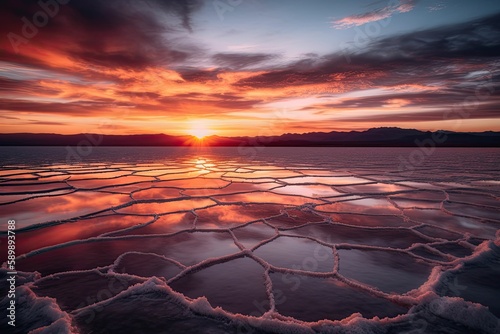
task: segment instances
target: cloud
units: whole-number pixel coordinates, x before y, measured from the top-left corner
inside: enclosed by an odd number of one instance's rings
[[[0,118],[12,120],[18,120],[21,118],[5,115],[0,115]]]
[[[395,112],[351,117],[344,117],[338,119],[344,122],[366,122],[387,123],[410,122],[427,122],[460,119],[464,119],[464,116],[457,112],[454,112],[451,108],[446,110],[427,111],[419,112],[403,112],[393,113]],[[469,114],[466,118],[471,119],[500,119],[500,115],[496,109],[496,105],[491,104],[486,107]]]
[[[276,58],[277,56],[273,54],[257,53],[216,53],[212,58],[215,63],[221,67],[233,70],[238,70],[254,66]]]
[[[0,77],[0,97],[3,95],[12,97],[15,96],[24,96],[35,92],[39,96],[50,96],[58,93],[57,90],[44,87],[34,80],[18,80]]]
[[[405,107],[417,107],[421,109],[434,108],[444,108],[458,106],[467,102],[466,97],[474,97],[474,91],[458,90],[442,89],[444,90],[413,92],[400,92],[394,91],[391,93],[382,93],[372,96],[366,96],[354,98],[340,98],[332,103],[318,104],[307,108],[312,109],[319,109],[323,110],[328,109],[369,109],[392,108],[390,109]],[[500,102],[500,92],[496,89],[500,88],[498,84],[495,91],[484,100],[488,103],[481,106],[483,108],[492,103],[496,103]]]
[[[47,67],[74,67],[82,66],[140,68],[156,65],[165,65],[182,62],[200,50],[197,46],[177,41],[172,37],[182,34],[182,30],[192,31],[191,15],[202,6],[202,0],[189,0],[185,1],[167,0],[130,1],[72,0],[66,5],[61,5],[57,14],[28,41],[14,47],[6,47],[0,55],[1,59],[29,64],[43,64]],[[11,44],[7,36],[12,32],[22,37],[23,18],[30,18],[41,9],[36,1],[3,1],[0,5],[0,21],[4,22],[0,28],[0,34],[7,46]]]
[[[347,90],[366,87],[394,86],[420,84],[426,86],[441,86],[445,84],[463,84],[465,77],[469,83],[475,81],[469,73],[483,70],[487,73],[499,71],[500,43],[500,13],[489,17],[454,25],[399,35],[373,41],[363,52],[351,53],[349,63],[343,54],[336,53],[320,57],[315,56],[307,57],[276,70],[269,70],[262,74],[244,78],[237,82],[237,86],[254,88],[296,86],[324,83],[339,87],[344,85]]]
[[[395,14],[401,13],[405,13],[411,11],[415,6],[416,0],[391,0],[387,6],[382,8],[377,9],[372,11],[360,14],[350,16],[337,20],[333,22],[333,27],[337,29],[345,29],[366,24],[366,23],[373,22],[389,18]]]
[[[216,80],[218,75],[221,72],[217,70],[208,70],[190,67],[188,68],[179,68],[178,70],[183,80],[191,82],[204,82]]]
[[[445,2],[444,1],[442,2],[438,2],[431,5],[426,8],[431,12],[438,11],[445,9],[447,6]]]
[[[9,111],[44,113],[78,116],[98,115],[99,111],[108,106],[114,106],[106,103],[91,101],[76,101],[67,103],[51,102],[42,102],[26,100],[10,99],[0,99],[0,110]]]
[[[25,123],[26,124],[42,125],[57,126],[64,126],[68,125],[67,123],[59,122],[41,121],[33,120],[31,120]]]
[[[96,6],[90,5],[98,0],[72,0],[63,12],[52,21],[18,55],[8,48],[0,50],[0,59],[5,77],[0,78],[0,109],[9,117],[29,113],[23,117],[38,118],[39,125],[47,125],[55,118],[113,118],[121,121],[124,129],[153,128],[171,120],[181,123],[191,117],[218,118],[222,123],[237,118],[240,125],[258,115],[264,123],[278,105],[314,119],[307,122],[296,119],[296,127],[320,127],[333,115],[352,120],[354,126],[362,126],[363,121],[394,122],[438,120],[443,113],[470,96],[474,97],[477,88],[486,83],[494,91],[477,108],[471,118],[500,118],[498,109],[500,86],[500,14],[460,24],[414,32],[374,40],[363,49],[352,51],[349,63],[341,52],[324,55],[307,53],[286,62],[276,54],[252,52],[248,50],[212,53],[198,44],[190,44],[185,37],[196,27],[191,21],[192,13],[200,6],[197,0],[185,8],[183,2],[166,1],[130,2],[100,1]],[[0,19],[14,19],[8,29],[18,29],[20,17],[28,12],[0,13]],[[414,2],[398,2],[391,13],[413,9]],[[29,1],[10,1],[7,6],[23,8]],[[376,90],[381,93],[374,96],[364,90]],[[308,103],[296,104],[303,97]],[[8,31],[2,24],[0,33]]]
[[[498,57],[500,54],[500,12],[488,17],[464,23],[409,33],[375,41],[370,46],[371,50],[376,56],[383,57],[387,55],[394,58],[406,59],[421,62],[428,58],[432,61],[442,59],[458,59],[463,58],[470,59],[489,58]]]
[[[185,0],[181,1],[175,0],[148,0],[145,2],[155,4],[166,12],[173,13],[178,16],[181,20],[183,27],[191,32],[192,32],[192,23],[191,17],[193,13],[201,8],[203,4],[203,0]]]
[[[317,87],[323,87],[326,96],[331,100],[340,93],[356,92],[361,90],[380,89],[380,93],[374,96],[363,96],[362,91],[354,97],[338,98],[335,102],[309,105],[304,110],[326,114],[330,111],[371,110],[378,115],[383,108],[389,108],[393,111],[385,116],[376,115],[372,116],[365,115],[354,118],[346,118],[346,121],[362,122],[364,120],[386,122],[393,118],[394,122],[407,120],[418,121],[436,120],[453,107],[464,103],[467,98],[478,101],[477,94],[484,94],[471,118],[500,118],[500,110],[491,107],[500,104],[500,13],[494,15],[468,22],[394,36],[373,41],[365,50],[352,53],[348,63],[342,54],[337,53],[319,57],[315,55],[307,56],[282,68],[243,78],[234,84],[242,89],[278,89],[290,91],[295,88],[297,92],[320,95],[321,90]],[[409,108],[427,110],[432,108],[438,110],[433,112],[409,113],[403,111]]]

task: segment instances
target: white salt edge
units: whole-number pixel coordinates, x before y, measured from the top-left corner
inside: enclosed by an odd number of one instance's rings
[[[440,297],[434,292],[439,284],[446,284],[448,274],[467,265],[479,264],[500,252],[500,233],[497,232],[497,237],[495,241],[486,241],[479,245],[471,255],[465,258],[452,269],[444,272],[441,267],[435,267],[426,283],[417,289],[410,291],[406,296],[390,295],[392,300],[402,302],[417,302],[407,314],[391,318],[379,318],[365,319],[358,313],[339,321],[323,320],[316,322],[305,322],[271,313],[259,318],[238,314],[232,314],[218,307],[213,308],[205,297],[191,299],[173,290],[163,281],[155,277],[134,285],[111,298],[72,312],[76,315],[86,310],[110,304],[122,298],[127,298],[137,295],[159,292],[158,297],[163,299],[166,293],[175,302],[191,311],[193,316],[199,315],[229,323],[239,328],[247,326],[260,328],[260,330],[281,333],[313,333],[313,328],[321,328],[321,332],[328,333],[336,333],[347,330],[351,333],[372,333],[382,327],[390,327],[396,323],[411,323],[416,315],[422,319],[433,319],[437,317],[448,320],[466,327],[470,330],[491,333],[500,333],[500,320],[491,313],[487,307],[455,297]],[[50,325],[31,330],[33,334],[56,332],[67,333],[76,333],[71,326],[71,317],[61,310],[54,299],[46,297],[37,297],[28,286],[21,286],[16,289],[19,305],[26,304],[30,305],[29,312],[24,312],[20,308],[18,318],[28,320],[42,317],[51,321]],[[27,277],[28,281],[36,279],[39,275]],[[5,297],[0,304],[7,302]]]
[[[72,319],[68,314],[60,309],[55,299],[47,297],[38,297],[28,286],[21,286],[16,288],[16,327],[24,329],[29,333],[36,334],[46,333],[77,334],[78,332],[72,325]],[[7,307],[10,301],[7,295],[0,302],[2,308]],[[45,326],[37,326],[40,321],[51,323]]]

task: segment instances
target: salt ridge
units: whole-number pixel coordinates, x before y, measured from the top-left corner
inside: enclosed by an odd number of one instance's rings
[[[405,215],[405,210],[440,211],[449,216],[473,219],[481,223],[499,224],[500,220],[453,212],[446,209],[444,204],[450,202],[449,192],[472,193],[464,190],[443,189],[438,191],[445,195],[438,209],[399,206],[391,196],[419,192],[420,188],[407,186],[408,190],[379,193],[360,193],[361,199],[384,198],[400,213],[394,215],[414,225],[408,227],[368,226],[364,227],[333,220],[329,215],[333,213],[352,213],[348,211],[322,211],[318,200],[326,204],[357,202],[344,197],[359,193],[350,192],[340,196],[319,198],[295,195],[286,195],[305,202],[300,205],[285,205],[279,214],[257,218],[232,228],[197,228],[197,211],[225,205],[278,204],[283,203],[265,202],[222,201],[210,194],[210,189],[223,189],[254,172],[238,172],[236,165],[231,170],[223,172],[219,178],[228,182],[222,187],[188,189],[204,189],[204,196],[191,196],[183,194],[188,188],[180,190],[183,197],[168,199],[134,199],[133,193],[150,187],[130,192],[129,202],[67,220],[47,222],[21,228],[20,231],[40,230],[108,212],[119,215],[121,209],[144,203],[166,203],[189,199],[210,199],[216,204],[185,210],[144,214],[134,213],[129,215],[152,217],[147,222],[81,240],[76,240],[48,246],[30,251],[17,257],[18,262],[56,250],[82,244],[125,240],[170,238],[174,236],[208,232],[227,233],[240,251],[220,257],[208,258],[189,267],[175,259],[156,253],[135,251],[123,252],[113,263],[103,267],[55,273],[42,277],[39,273],[20,272],[22,286],[18,287],[20,296],[30,305],[39,309],[43,305],[51,311],[38,311],[34,313],[48,320],[49,325],[33,325],[32,333],[48,333],[56,331],[63,333],[79,333],[72,321],[84,313],[117,303],[121,300],[149,294],[165,296],[186,310],[190,317],[206,317],[235,329],[250,328],[266,332],[289,333],[332,333],[351,332],[355,333],[390,332],[392,329],[417,323],[422,320],[431,327],[435,316],[466,326],[470,330],[492,333],[500,332],[500,321],[482,305],[469,302],[457,297],[439,296],[436,292],[440,286],[450,284],[450,277],[464,268],[467,264],[472,265],[487,261],[500,245],[500,230],[489,240],[484,239],[477,247],[469,241],[476,236],[472,233],[459,233],[463,236],[453,241],[421,233],[418,229],[425,226],[431,226],[447,232],[457,232],[447,228],[411,219]],[[282,273],[320,278],[331,278],[344,283],[350,287],[410,308],[409,313],[391,318],[379,318],[365,319],[358,312],[342,320],[322,320],[315,322],[306,322],[280,314],[276,304],[270,273]],[[172,289],[169,284],[197,271],[241,257],[250,258],[264,269],[263,282],[269,302],[269,310],[261,317],[230,313],[219,307],[212,307],[205,297],[191,299]],[[405,254],[432,267],[432,271],[427,281],[419,287],[404,294],[384,293],[376,287],[354,280],[339,273],[339,264],[342,260],[337,250],[374,250]],[[60,310],[55,299],[37,296],[29,289],[38,283],[68,274],[86,274],[90,272],[109,277],[120,277],[142,281],[108,299],[83,307],[69,314]],[[330,249],[334,262],[330,272],[320,272],[278,267],[255,255],[254,251],[280,237],[306,239]],[[329,243],[308,235],[290,234],[286,232],[322,224],[350,227],[367,233],[371,230],[390,231],[408,231],[428,242],[415,243],[405,249],[343,242]],[[182,271],[172,279],[150,278],[115,272],[123,258],[132,254],[156,257],[173,264]],[[193,226],[171,233],[148,235],[117,235],[124,232],[132,232],[147,226],[154,226],[160,216],[188,212],[194,214]],[[274,229],[275,236],[262,240],[248,249],[236,236],[233,231],[260,222]],[[41,171],[66,173],[65,181],[73,192],[90,191],[77,188],[71,185],[71,176],[74,171],[105,173],[112,171],[130,171],[130,176],[140,173],[131,164],[128,170],[119,168],[98,170],[89,164],[86,169],[70,168],[65,171],[52,167],[42,167]],[[270,223],[275,219],[289,217],[291,209],[315,215],[324,219],[319,222],[303,222],[291,227],[279,227]],[[470,256],[458,257],[433,248],[440,245],[459,245],[473,251]],[[168,181],[192,179],[210,183],[210,179],[203,176],[183,177],[184,172],[166,172],[152,177],[144,176],[154,182],[163,182],[160,177],[167,175],[180,175]],[[343,184],[342,186],[356,186],[382,183],[375,178],[347,172],[345,176],[368,180],[364,183]],[[287,179],[300,179],[302,176],[274,177],[277,186],[263,192],[280,195],[273,191],[287,186]],[[440,261],[412,253],[420,247],[446,260]],[[57,196],[48,194],[43,196],[35,196],[0,204],[0,206],[13,205],[40,197]],[[112,193],[116,185],[96,187],[90,190]],[[455,201],[462,204],[498,210],[495,206]],[[1,175],[4,180],[13,179],[10,183],[0,182],[10,186],[17,182],[12,177],[26,174]],[[291,170],[304,176],[316,176],[302,173],[299,168],[279,168],[268,171]],[[224,196],[258,193],[262,190],[230,192]],[[499,196],[482,191],[481,193],[498,201]],[[384,216],[371,213],[356,212],[367,217]],[[201,164],[208,175],[217,171]],[[119,184],[120,186],[139,185],[143,181]],[[145,167],[141,172],[153,172],[157,169]],[[241,173],[242,177],[224,176],[230,173]],[[184,164],[193,167],[193,171],[199,170],[196,164]],[[338,186],[331,185],[332,189],[343,192]],[[270,177],[258,177],[253,180],[267,179]],[[443,187],[439,182],[428,183]],[[117,176],[108,179],[119,179],[124,176]],[[12,192],[5,195],[12,195],[18,192]],[[321,183],[305,183],[301,185]]]

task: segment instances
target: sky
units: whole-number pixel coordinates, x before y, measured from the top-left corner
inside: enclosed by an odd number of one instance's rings
[[[500,0],[359,0],[39,0],[3,0],[0,5],[0,133],[82,133],[133,134],[154,133],[228,136],[363,130],[375,127],[398,127],[424,130],[481,131],[500,131]]]

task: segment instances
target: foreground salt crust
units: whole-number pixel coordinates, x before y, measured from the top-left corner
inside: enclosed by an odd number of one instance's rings
[[[462,286],[467,273],[480,267],[485,277],[495,275],[499,254],[498,188],[477,179],[439,182],[424,172],[407,178],[370,169],[333,170],[304,166],[257,165],[196,159],[165,164],[88,164],[64,166],[44,165],[28,170],[21,166],[3,167],[0,178],[2,215],[19,217],[18,275],[18,333],[77,333],[152,332],[199,332],[200,327],[218,333],[431,333],[446,328],[451,333],[500,333],[498,306],[486,298],[483,305],[474,300],[474,285]],[[210,294],[188,297],[190,283],[222,264],[236,287],[242,270],[257,270],[259,279],[249,282],[265,296],[251,301],[241,313],[228,311],[230,298],[214,297]],[[308,307],[287,302],[279,285],[311,295],[318,292],[307,280],[364,298],[377,305],[370,316],[357,312],[362,308],[354,301],[345,300],[350,315],[339,318],[335,312],[322,316],[292,311],[297,307]],[[411,283],[401,279],[384,285],[383,273],[376,268],[404,276],[404,269],[422,276]],[[350,265],[354,255],[366,267],[375,268],[367,275]],[[67,297],[72,291],[82,298],[68,304]],[[332,305],[320,295],[314,300],[321,305]],[[0,306],[5,306],[8,300],[2,299]],[[273,256],[283,250],[283,256]]]

